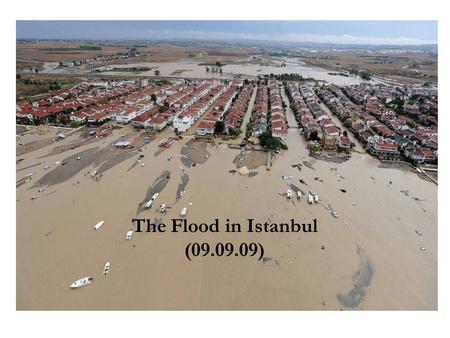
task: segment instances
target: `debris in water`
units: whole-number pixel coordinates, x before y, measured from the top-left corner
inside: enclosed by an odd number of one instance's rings
[[[316,170],[315,169],[312,165],[312,164],[307,161],[303,161],[303,164],[307,167],[312,170]]]

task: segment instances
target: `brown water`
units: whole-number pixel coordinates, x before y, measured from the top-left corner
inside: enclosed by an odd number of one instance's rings
[[[170,134],[164,131],[158,138],[142,148],[144,167],[137,166],[129,170],[137,158],[127,159],[105,171],[100,182],[84,175],[87,167],[66,181],[54,185],[39,193],[32,185],[47,173],[40,165],[31,169],[36,173],[31,180],[17,187],[17,309],[26,309],[366,309],[437,309],[437,187],[409,171],[379,168],[379,162],[366,154],[355,153],[350,160],[340,164],[314,160],[308,156],[303,137],[291,127],[287,140],[289,149],[276,158],[269,172],[263,165],[254,170],[259,174],[251,178],[228,172],[236,167],[233,161],[239,153],[223,144],[216,146],[207,145],[208,160],[193,167],[186,167],[181,163],[180,153],[187,140],[177,141],[160,156],[154,157],[160,140]],[[211,222],[216,218],[245,224],[248,217],[258,221],[287,222],[292,218],[301,223],[317,218],[319,233],[212,233],[202,234],[168,233],[135,233],[131,241],[125,241],[125,233],[133,227],[131,220],[151,185],[166,170],[172,175],[157,199],[157,204],[168,203],[172,206],[164,216],[155,208],[143,211],[139,216],[166,221],[179,217],[181,208],[188,207],[187,219],[191,222]],[[253,241],[261,242],[265,249],[265,264],[253,258],[229,258],[207,257],[188,261],[183,254],[186,244],[193,241],[215,243],[228,241],[236,244]],[[308,205],[305,200],[291,201],[280,195],[286,192],[289,182],[305,191],[312,190],[320,196],[320,204]],[[17,165],[17,170],[34,164],[55,145],[51,145],[21,156],[24,160]],[[45,159],[51,163],[92,148],[92,143]],[[94,277],[93,284],[78,290],[71,290],[68,285],[85,275]],[[189,176],[189,184],[183,187],[185,193],[175,202],[183,171]],[[117,137],[116,133],[94,146],[105,147]],[[315,170],[303,165],[300,172],[291,165],[308,161]],[[104,263],[111,262],[110,274],[102,275]],[[400,190],[409,190],[411,195],[425,200],[418,201],[402,194]],[[101,220],[105,221],[103,227],[95,232],[92,227]],[[339,214],[339,219],[331,216],[328,204]],[[296,124],[293,115],[288,113],[289,126]],[[293,180],[282,181],[281,175],[293,175]],[[423,236],[417,236],[415,229],[421,230]],[[19,180],[26,171],[17,173]],[[427,248],[427,253],[421,252],[420,247]],[[300,184],[301,178],[309,185]]]

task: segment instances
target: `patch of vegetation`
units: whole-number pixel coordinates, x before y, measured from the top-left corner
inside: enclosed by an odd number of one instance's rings
[[[217,121],[215,125],[215,129],[214,133],[217,134],[222,134],[225,130],[225,124],[224,122],[219,120],[220,121]]]
[[[265,131],[267,132],[263,132],[259,137],[259,140],[262,147],[269,150],[286,149],[287,149],[287,146],[283,144],[279,138],[273,137],[271,132],[269,131]]]

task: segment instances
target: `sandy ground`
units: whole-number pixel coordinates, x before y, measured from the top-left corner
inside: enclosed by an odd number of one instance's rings
[[[251,178],[228,173],[237,166],[233,162],[241,151],[228,148],[226,144],[214,145],[196,142],[195,167],[183,164],[181,153],[190,138],[183,138],[155,157],[160,140],[170,135],[170,131],[164,131],[153,141],[131,155],[116,155],[121,159],[107,165],[99,181],[87,174],[104,164],[105,158],[83,164],[82,158],[106,148],[125,131],[114,131],[113,136],[47,157],[56,143],[19,156],[24,159],[17,163],[17,181],[34,172],[32,178],[17,186],[17,309],[80,309],[137,309],[312,309],[316,310],[361,309],[437,309],[437,186],[421,179],[412,171],[379,167],[379,161],[363,153],[354,153],[350,160],[339,164],[315,160],[308,156],[304,140],[293,127],[288,134],[288,150],[280,154],[268,172],[264,165],[252,169],[259,174]],[[141,212],[139,216],[168,222],[172,218],[178,218],[183,207],[188,207],[188,222],[211,222],[216,218],[246,224],[247,217],[262,222],[285,222],[292,218],[301,223],[317,218],[319,233],[135,233],[131,241],[126,241],[125,236],[139,210],[139,205],[155,191],[155,181],[159,195],[156,205],[166,203],[171,206],[166,215],[153,208]],[[231,257],[227,258],[205,257],[188,261],[184,254],[185,245],[193,241],[214,243],[221,242],[261,242],[265,249],[265,260],[259,262],[254,258]],[[283,196],[290,183],[305,191],[312,190],[320,196],[320,204],[308,205],[304,199],[292,201]],[[85,275],[95,277],[92,285],[72,291],[68,285]],[[53,171],[65,179],[47,180],[44,190],[37,182]],[[167,171],[171,175],[165,184],[158,185],[157,178]],[[111,264],[110,273],[104,277],[102,268],[108,260]],[[92,227],[101,220],[105,221],[103,227],[95,232]],[[73,159],[63,166],[53,164],[64,159]],[[295,124],[294,115],[288,113],[289,125]],[[338,219],[331,216],[330,207],[338,213]],[[293,175],[292,180],[283,180],[281,175]],[[135,165],[139,154],[143,155],[140,165]],[[302,163],[301,171],[291,165]],[[68,143],[76,139],[75,135],[64,141]],[[42,169],[45,164],[52,166],[47,170]]]

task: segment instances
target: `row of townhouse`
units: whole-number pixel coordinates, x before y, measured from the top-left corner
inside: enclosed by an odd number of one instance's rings
[[[258,136],[267,131],[269,106],[268,101],[268,86],[264,85],[258,86],[254,105],[252,110],[252,114],[250,118],[250,122],[252,126],[252,136]]]
[[[244,85],[239,94],[239,95],[226,115],[224,121],[226,130],[228,131],[231,129],[240,129],[244,118],[248,108],[249,103],[251,99],[254,89],[253,85],[249,84]]]
[[[313,89],[307,84],[300,84],[299,89],[313,117],[312,126],[316,136],[321,142],[324,149],[336,150],[336,148],[345,149],[349,149],[351,144],[348,138],[343,134],[341,130],[333,121],[330,115],[320,106],[318,98]],[[307,120],[310,125],[308,130],[311,130],[311,120],[309,115]],[[311,131],[308,137],[312,136]]]
[[[95,123],[104,122],[105,120],[112,119],[119,123],[131,123],[137,127],[149,127],[148,122],[149,115],[153,116],[155,111],[159,110],[158,101],[161,105],[167,97],[166,92],[171,90],[173,88],[179,88],[178,84],[168,83],[137,91],[124,97],[120,100],[113,101],[101,106],[96,107],[93,114],[89,111],[81,111],[71,116],[72,121],[86,120],[90,123]]]
[[[177,112],[175,117],[173,121],[173,127],[176,132],[186,132],[208,109],[220,96],[224,92],[226,88],[223,84],[212,83],[208,83],[208,85],[202,92],[201,97],[200,97],[194,101],[189,101],[194,103],[189,105],[187,108],[181,107],[180,113]]]
[[[49,99],[32,102],[18,102],[16,106],[16,117],[18,122],[33,121],[48,122],[51,117],[58,117],[67,114],[71,114],[87,108],[97,106],[109,101],[128,94],[137,88],[129,85],[119,88],[114,88],[108,91],[102,90],[94,90],[89,93],[82,93],[77,90],[76,92],[77,98],[71,91],[50,97]]]
[[[280,88],[280,83],[276,81],[269,81],[269,89],[270,107],[271,117],[270,119],[272,136],[280,139],[285,142],[287,137],[288,127],[284,109]]]
[[[197,135],[202,136],[208,135],[211,136],[214,134],[215,128],[217,121],[221,120],[227,112],[231,106],[238,89],[242,85],[231,84],[226,90],[214,103],[209,110],[208,114],[205,116],[198,126],[196,132]]]

